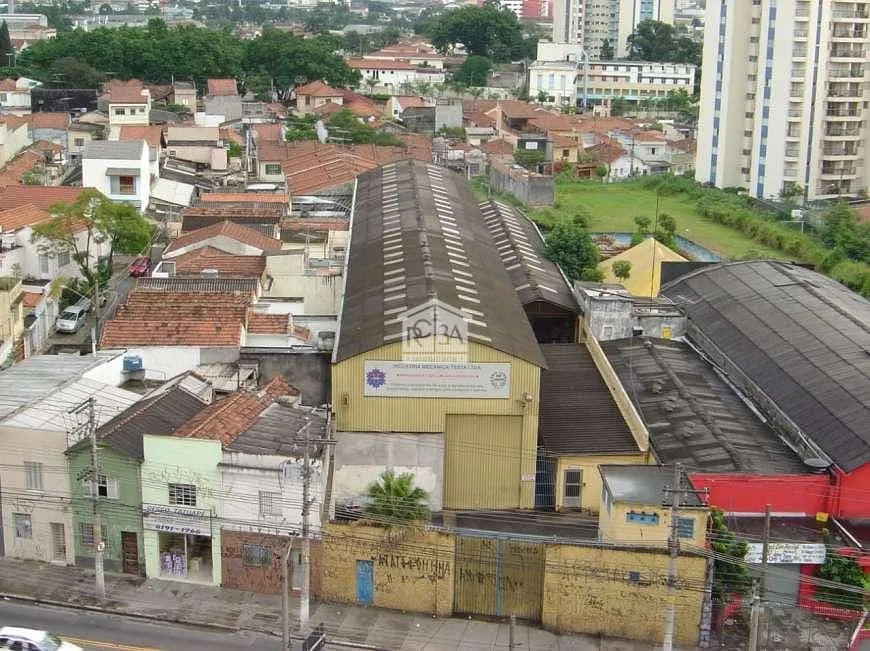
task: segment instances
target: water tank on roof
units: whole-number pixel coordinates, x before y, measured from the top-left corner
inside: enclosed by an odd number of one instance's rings
[[[135,355],[126,355],[123,359],[123,373],[132,373],[140,371],[144,369],[144,365],[141,356]]]

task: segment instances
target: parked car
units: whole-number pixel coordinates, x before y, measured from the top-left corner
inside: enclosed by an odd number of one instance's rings
[[[39,630],[13,627],[2,627],[0,631],[0,650],[21,651],[82,651],[81,647],[65,641],[53,633]]]
[[[69,333],[75,333],[85,324],[90,306],[90,300],[87,303],[81,302],[66,308],[56,319],[55,324],[55,328],[58,332]]]
[[[147,276],[151,269],[151,262],[149,257],[145,256],[139,256],[129,267],[129,275],[133,277],[138,277]]]

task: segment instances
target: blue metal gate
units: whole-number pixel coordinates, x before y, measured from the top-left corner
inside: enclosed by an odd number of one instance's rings
[[[369,560],[356,560],[356,599],[359,604],[371,604],[373,600],[373,561]]]

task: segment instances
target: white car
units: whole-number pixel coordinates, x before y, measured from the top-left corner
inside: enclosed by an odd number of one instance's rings
[[[0,631],[0,650],[19,651],[82,651],[81,647],[63,641],[55,634],[45,631],[13,627],[2,627]]]

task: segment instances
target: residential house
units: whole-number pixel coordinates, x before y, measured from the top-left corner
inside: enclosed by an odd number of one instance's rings
[[[686,258],[662,244],[650,235],[640,243],[606,260],[599,263],[598,268],[604,275],[603,281],[609,283],[620,283],[634,296],[653,299],[659,295],[661,279],[661,267],[663,262],[686,262]],[[617,278],[613,271],[613,265],[620,261],[628,262],[630,266],[630,275],[625,279]]]
[[[82,406],[84,402],[93,399],[93,413],[96,425],[100,426],[137,401],[140,395],[86,377],[86,372],[114,356],[101,353],[94,356],[33,356],[23,360],[0,374],[0,394],[4,398],[0,410],[0,456],[3,460],[0,477],[3,486],[2,519],[0,530],[0,546],[5,556],[71,565],[74,559],[70,485],[66,469],[65,449],[87,433],[88,411],[70,412]]]
[[[49,142],[60,145],[65,148],[68,141],[68,131],[71,121],[68,113],[54,112],[38,112],[30,114],[27,118],[29,124],[30,138],[33,142],[41,141]]]
[[[430,102],[419,96],[412,96],[392,95],[387,101],[385,106],[384,115],[390,118],[397,119],[401,118],[403,112],[409,107],[420,108],[430,106]]]
[[[335,250],[335,238],[330,236],[338,231],[330,229],[325,245],[315,245],[300,247],[288,247],[283,250],[265,252],[265,280],[263,298],[292,300],[297,303],[301,314],[310,315],[337,315],[341,298],[344,261],[344,252]]]
[[[206,92],[203,98],[203,104],[206,115],[211,116],[221,116],[221,122],[229,122],[241,119],[243,114],[242,105],[242,99],[239,95],[235,79],[208,79]]]
[[[356,90],[363,91],[371,89],[383,90],[387,92],[402,92],[407,94],[407,90],[417,84],[425,83],[430,84],[442,84],[445,80],[445,73],[442,69],[421,66],[402,60],[384,60],[364,58],[358,59],[348,59],[344,62],[352,69],[361,73],[361,80]]]
[[[103,125],[74,121],[69,126],[67,130],[67,137],[66,150],[69,155],[71,160],[76,161],[80,160],[87,143],[96,140],[102,139],[105,129]]]
[[[0,276],[0,360],[7,361],[13,353],[15,345],[24,330],[24,320],[22,284],[20,278],[9,276]]]
[[[635,129],[629,132],[618,130],[614,131],[609,135],[627,149],[636,157],[644,162],[650,173],[664,173],[669,171],[671,156],[671,143],[662,132],[655,130],[643,130]]]
[[[150,122],[151,98],[150,91],[138,80],[134,79],[129,81],[111,80],[105,84],[109,121],[109,138],[115,138],[121,127],[130,125],[147,126]]]
[[[643,160],[633,155],[618,142],[611,139],[601,139],[597,144],[586,148],[586,153],[592,156],[594,160],[608,168],[607,180],[612,181],[648,174],[650,170]]]
[[[316,80],[295,88],[296,106],[296,111],[301,115],[306,115],[318,108],[329,103],[339,106],[343,105],[344,101],[344,93],[341,89],[333,88],[321,80]]]
[[[21,117],[11,114],[10,115],[0,116],[0,167],[4,167],[17,155],[28,146],[32,144],[27,117]]]
[[[228,154],[220,135],[220,129],[216,127],[169,127],[166,136],[168,156],[183,161],[195,163],[200,167],[215,171],[227,171]]]
[[[229,221],[224,220],[208,226],[187,232],[172,240],[163,252],[162,261],[154,271],[155,278],[163,273],[168,274],[177,273],[177,269],[172,271],[170,263],[182,256],[206,249],[232,256],[243,258],[253,257],[260,259],[268,252],[276,252],[282,250],[282,244],[279,239],[265,235],[257,229]]]
[[[253,422],[224,446],[221,467],[221,489],[224,496],[222,516],[223,587],[279,594],[281,587],[280,561],[284,556],[289,537],[301,535],[306,446],[309,463],[309,521],[311,534],[320,533],[321,515],[328,505],[324,504],[328,474],[328,419],[323,410],[298,405],[299,396],[280,396],[260,410]],[[291,555],[291,589],[298,590],[301,586],[297,569],[302,567],[301,548]]]
[[[143,139],[133,141],[93,141],[86,144],[82,157],[82,186],[97,189],[114,201],[131,203],[141,210],[148,207],[150,199],[152,165],[149,152],[150,148]]]
[[[677,140],[671,140],[670,145],[671,152],[670,167],[671,173],[678,176],[694,170],[697,150],[697,140],[693,138],[685,138]]]
[[[144,140],[149,149],[150,172],[152,180],[158,179],[160,171],[160,165],[165,145],[165,139],[162,126],[158,125],[141,126],[137,125],[125,125],[120,127],[114,140],[125,142],[132,142],[140,140]]]
[[[143,440],[143,462],[141,468],[144,551],[146,574],[149,578],[195,581],[220,585],[222,581],[222,559],[221,536],[223,523],[226,519],[223,506],[230,496],[223,487],[223,448],[251,426],[262,411],[281,396],[289,396],[293,391],[281,377],[270,380],[259,392],[241,392],[211,404],[167,436],[144,435]]]
[[[105,545],[103,560],[106,571],[144,575],[144,551],[142,525],[142,485],[140,467],[144,458],[143,439],[145,435],[167,436],[203,410],[214,399],[212,385],[191,373],[184,373],[161,385],[96,430],[98,471],[95,478],[88,472],[92,466],[90,439],[83,439],[73,444],[66,452],[68,463],[72,514],[74,559],[76,565],[92,567],[94,562],[94,541],[93,520],[95,508],[101,508],[103,529],[101,538]]]
[[[416,66],[444,69],[444,57],[437,52],[429,43],[400,43],[363,55],[362,59],[389,61],[405,61]]]
[[[177,81],[173,83],[172,92],[170,99],[170,103],[186,107],[192,115],[197,111],[197,92],[194,84],[189,82],[183,82]]]
[[[532,138],[540,137],[540,132],[529,124],[530,120],[541,117],[541,112],[532,105],[525,102],[513,100],[503,100],[497,102],[495,107],[486,112],[495,120],[496,133],[499,137],[505,139],[516,147],[520,147],[520,138],[526,134],[536,134]]]
[[[251,203],[231,204],[204,202],[200,199],[192,205],[181,210],[181,234],[187,233],[227,221],[254,229],[269,237],[277,237],[280,233],[280,223],[287,211],[287,206],[276,203]],[[200,196],[206,196],[212,193],[205,193]]]
[[[152,187],[149,208],[149,213],[161,221],[166,222],[170,236],[176,234],[176,229],[180,231],[180,217],[182,209],[188,207],[195,201],[198,191],[195,185],[165,178],[159,178]]]
[[[0,108],[5,114],[24,115],[31,113],[31,88],[43,85],[38,81],[23,77],[16,79],[7,78],[0,81]]]
[[[24,321],[23,346],[23,356],[26,358],[41,352],[47,340],[54,332],[55,319],[58,313],[58,301],[49,294],[50,282],[28,279],[22,284],[23,294]]]

